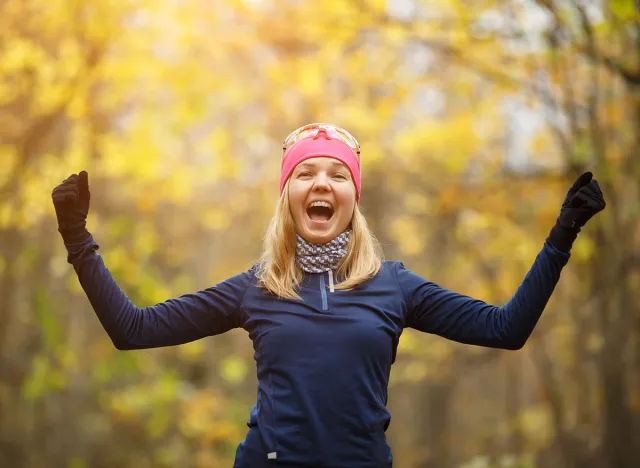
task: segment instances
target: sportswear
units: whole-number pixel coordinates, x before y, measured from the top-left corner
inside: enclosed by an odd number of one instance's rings
[[[392,453],[384,435],[390,423],[390,415],[386,408],[389,376],[402,330],[411,328],[462,343],[513,350],[519,349],[526,343],[546,305],[570,256],[545,242],[515,295],[501,307],[448,290],[408,270],[401,261],[385,261],[374,277],[350,291],[335,290],[331,281],[335,272],[305,273],[299,292],[304,301],[275,297],[259,287],[255,274],[256,266],[206,289],[143,308],[133,304],[115,282],[97,250],[99,246],[91,236],[84,242],[67,246],[68,257],[97,316],[116,347],[122,351],[177,345],[243,327],[253,344],[258,380],[257,402],[250,413],[246,438],[238,445],[234,468],[294,467],[299,468],[388,468],[392,466]]]

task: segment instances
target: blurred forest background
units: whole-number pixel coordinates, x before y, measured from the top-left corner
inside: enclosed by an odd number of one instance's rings
[[[640,465],[640,17],[633,0],[61,0],[1,0],[0,5],[0,467],[231,467],[257,392],[251,343],[243,330],[173,348],[127,352],[116,351],[100,325],[78,283],[58,233],[50,191],[71,173],[88,170],[92,200],[88,223],[106,263],[127,295],[140,307],[205,288],[248,268],[258,260],[262,237],[277,200],[281,141],[291,130],[311,121],[329,121],[346,127],[361,141],[363,160],[363,211],[383,244],[387,259],[402,259],[407,267],[443,286],[500,305],[514,293],[541,248],[570,185],[583,169],[593,170],[609,205],[581,232],[559,284],[535,332],[523,351],[509,352],[455,344],[435,336],[405,331],[391,377],[389,406],[393,417],[388,436],[398,468],[568,467],[623,468]]]

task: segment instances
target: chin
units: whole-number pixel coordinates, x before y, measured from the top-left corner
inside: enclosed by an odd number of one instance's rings
[[[299,235],[309,242],[315,244],[323,244],[329,242],[339,235],[342,231],[338,229],[333,220],[329,221],[326,226],[320,226],[308,219],[303,219],[304,224],[302,229],[297,230]]]
[[[338,234],[334,235],[310,235],[306,236],[306,240],[311,243],[314,244],[324,244],[329,242],[334,239],[337,235]]]
[[[311,243],[316,244],[323,244],[329,242],[335,238],[339,233],[334,234],[333,232],[323,232],[321,233],[309,230],[310,229],[304,229],[300,235],[306,240]]]

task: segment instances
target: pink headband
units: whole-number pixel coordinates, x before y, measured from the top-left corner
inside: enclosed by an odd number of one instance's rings
[[[346,165],[350,171],[356,190],[356,195],[357,201],[359,204],[361,185],[361,177],[359,161],[355,153],[348,145],[337,139],[330,139],[326,138],[306,138],[297,142],[287,150],[283,158],[280,180],[280,194],[281,194],[288,179],[296,166],[303,161],[315,157],[328,157],[336,159],[340,161]]]

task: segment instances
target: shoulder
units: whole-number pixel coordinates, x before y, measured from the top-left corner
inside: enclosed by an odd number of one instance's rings
[[[225,286],[240,289],[246,289],[250,286],[256,282],[256,275],[258,263],[243,271],[227,278],[216,285],[216,286],[221,287]]]
[[[383,262],[383,267],[389,276],[393,276],[394,280],[404,294],[411,294],[411,292],[429,282],[425,278],[405,267],[403,261],[387,261]]]
[[[402,266],[402,262],[398,261],[386,260],[381,262],[381,266],[377,273],[373,279],[378,283],[382,282],[386,284],[392,283],[397,286],[398,280],[398,271]]]
[[[381,264],[380,272],[384,274],[391,274],[395,275],[398,269],[402,267],[403,267],[403,265],[401,261],[393,260],[384,260]]]
[[[398,273],[403,271],[407,272],[408,271],[405,266],[403,262],[399,260],[386,260],[382,262],[381,271],[385,274],[398,275]]]

